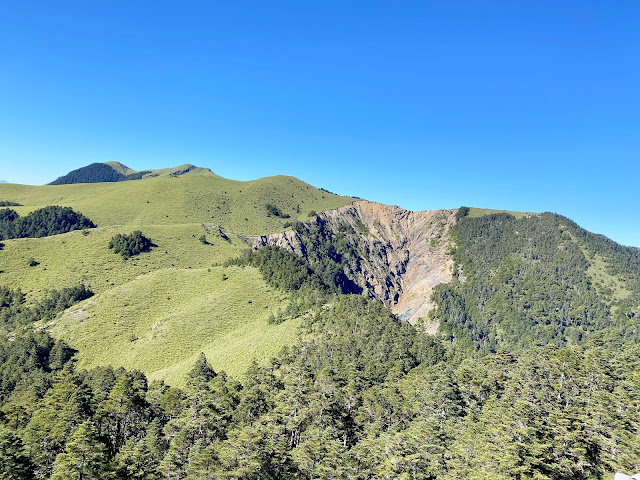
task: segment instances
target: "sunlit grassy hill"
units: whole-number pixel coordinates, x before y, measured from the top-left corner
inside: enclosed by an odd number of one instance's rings
[[[33,186],[10,184],[0,184],[0,200],[15,201],[24,206],[14,208],[21,214],[48,205],[69,206],[87,216],[99,226],[160,224],[167,225],[198,223],[221,225],[241,234],[260,234],[281,230],[287,219],[267,215],[265,204],[273,204],[292,219],[306,220],[310,210],[319,211],[336,208],[355,200],[322,191],[293,177],[283,176],[270,177],[244,182],[229,180],[213,175],[187,175],[176,177],[161,177],[125,182],[86,184]]]
[[[152,378],[161,378],[173,384],[181,384],[200,352],[204,352],[214,368],[238,376],[243,373],[254,358],[263,359],[272,357],[281,347],[294,341],[298,321],[289,321],[276,325],[267,325],[267,318],[286,297],[267,286],[256,269],[235,267],[215,267],[194,269],[159,269],[112,288],[66,311],[51,330],[54,336],[63,338],[80,351],[80,367],[87,367],[109,364],[144,370]]]
[[[48,205],[68,206],[90,218],[98,228],[48,237],[4,240],[4,249],[0,253],[0,285],[23,289],[29,301],[36,301],[49,289],[58,289],[84,283],[97,294],[66,312],[47,327],[54,336],[63,337],[77,350],[81,366],[112,365],[140,369],[153,378],[163,378],[177,385],[202,350],[215,367],[239,376],[253,358],[265,359],[293,340],[297,325],[294,320],[274,327],[267,324],[267,317],[287,300],[284,295],[269,289],[255,269],[216,266],[246,249],[242,236],[271,233],[282,230],[287,221],[308,219],[310,211],[333,209],[351,202],[352,198],[330,194],[292,177],[280,176],[245,182],[229,180],[207,173],[172,177],[166,176],[121,182],[38,186],[0,184],[0,199],[22,204],[13,208],[21,215]],[[108,249],[109,240],[118,233],[126,234],[139,229],[157,245],[153,250],[127,260]],[[280,215],[269,213],[267,205],[275,205]]]

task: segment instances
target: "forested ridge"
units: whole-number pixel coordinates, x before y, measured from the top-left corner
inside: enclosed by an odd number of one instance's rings
[[[614,340],[618,342],[636,342],[640,339],[635,308],[640,304],[640,290],[637,285],[640,274],[639,249],[623,247],[603,237],[586,232],[564,217],[549,212],[518,219],[509,214],[501,213],[473,218],[467,217],[465,209],[461,209],[457,223],[451,230],[453,245],[451,252],[458,275],[451,283],[437,286],[433,294],[438,309],[432,313],[440,323],[440,329],[448,338],[482,353],[489,353],[504,349],[518,352],[533,346],[553,344],[558,346],[580,344],[591,338]],[[632,288],[627,297],[615,302],[600,293],[588,273],[590,262],[587,256],[604,255],[608,271]]]
[[[61,185],[83,183],[115,182],[141,179],[142,177],[151,172],[147,171],[136,172],[128,175],[119,172],[111,166],[104,163],[93,163],[89,165],[72,171],[65,175],[58,178],[48,185]]]
[[[72,349],[41,331],[15,334],[0,341],[1,383],[0,474],[9,479],[371,479],[576,479],[605,478],[613,471],[632,471],[640,467],[640,348],[630,342],[611,345],[594,337],[581,340],[580,345],[520,345],[486,354],[473,354],[465,343],[427,336],[411,325],[403,325],[381,304],[358,295],[340,295],[338,285],[325,283],[319,273],[292,254],[273,247],[244,255],[234,264],[258,266],[271,286],[290,292],[291,304],[304,303],[304,316],[297,345],[284,350],[265,366],[255,365],[238,381],[212,369],[202,354],[183,388],[170,387],[161,382],[149,382],[141,372],[103,367],[87,371],[76,369]],[[4,289],[6,323],[11,323],[11,304],[22,304],[19,293]],[[490,221],[513,221],[502,217]]]

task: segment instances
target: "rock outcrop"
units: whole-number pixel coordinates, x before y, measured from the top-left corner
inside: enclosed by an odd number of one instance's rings
[[[345,266],[345,274],[362,288],[364,294],[377,299],[390,307],[401,320],[414,323],[420,318],[425,318],[434,305],[430,301],[432,290],[437,284],[449,282],[452,278],[453,262],[447,254],[447,235],[449,227],[454,223],[456,210],[439,210],[416,212],[368,201],[359,201],[333,210],[323,212],[309,222],[322,222],[334,232],[344,231],[346,226],[356,232],[352,241],[360,259]],[[250,239],[250,244],[255,248],[270,245],[276,245],[308,259],[304,239],[295,229]],[[434,330],[438,325],[427,325],[427,329]]]

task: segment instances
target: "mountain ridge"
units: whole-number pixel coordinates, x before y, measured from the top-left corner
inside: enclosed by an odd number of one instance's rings
[[[69,288],[82,282],[96,291],[80,321],[65,313],[51,329],[80,350],[79,357],[85,366],[101,365],[100,352],[109,352],[108,343],[91,349],[91,331],[109,329],[111,321],[120,326],[120,354],[108,361],[123,361],[128,368],[138,368],[159,379],[163,372],[171,372],[170,381],[179,383],[192,358],[188,341],[171,355],[177,364],[161,364],[150,352],[160,339],[130,345],[118,315],[114,315],[111,291],[129,285],[133,309],[128,317],[132,337],[149,338],[141,321],[149,310],[144,304],[150,294],[140,286],[152,284],[141,280],[163,269],[162,282],[189,270],[210,271],[255,286],[255,271],[220,266],[249,248],[276,245],[303,258],[327,284],[336,286],[342,293],[358,293],[382,303],[403,323],[419,324],[421,329],[435,336],[449,335],[450,341],[461,341],[464,331],[456,315],[461,314],[465,325],[479,325],[476,311],[470,308],[474,302],[481,306],[496,293],[488,290],[484,299],[464,289],[465,281],[475,276],[463,257],[453,255],[459,222],[476,222],[480,239],[498,224],[496,243],[505,232],[498,225],[508,225],[513,239],[517,239],[517,230],[535,229],[541,214],[465,208],[417,212],[350,197],[341,197],[316,188],[293,177],[282,175],[244,182],[223,179],[216,175],[188,175],[148,177],[144,182],[108,182],[51,186],[0,185],[0,197],[22,205],[13,208],[21,215],[53,203],[68,206],[88,216],[99,226],[88,233],[78,232],[39,239],[7,240],[0,261],[0,285],[22,288],[29,300],[38,298],[51,286]],[[640,312],[635,302],[635,276],[622,267],[636,252],[573,227],[567,222],[550,220],[548,237],[560,236],[559,248],[571,247],[580,259],[581,284],[593,298],[600,298],[613,313],[606,313],[608,324],[629,330]],[[111,235],[127,234],[139,229],[159,247],[126,262],[114,256],[106,247]],[[252,328],[263,329],[268,319],[298,300],[275,290],[262,301],[268,307],[255,318]],[[537,265],[519,245],[505,243],[498,255],[496,269],[508,273],[514,262]],[[240,375],[247,363],[236,359],[230,368],[214,337],[202,345],[216,366]],[[499,318],[482,319],[484,329],[465,340],[472,343],[492,334],[491,350],[500,346]],[[186,282],[174,293],[206,304],[199,282]],[[243,323],[238,295],[234,293],[228,301],[237,305],[229,313],[234,329]],[[576,303],[569,314],[590,317],[589,305]],[[586,336],[578,324],[568,340],[561,336],[560,341],[577,341]],[[175,332],[182,317],[175,315],[172,320],[157,320]],[[295,321],[287,320],[282,325],[289,340]],[[466,298],[439,311],[455,295]],[[202,315],[191,315],[194,325],[208,320]],[[126,165],[112,164],[122,174],[129,174]],[[572,245],[570,234],[581,242],[577,251]],[[136,360],[124,358],[129,350],[135,353]],[[37,267],[26,268],[33,258]],[[251,346],[246,352],[260,351]],[[246,332],[247,339],[257,332]],[[147,370],[152,363],[157,370]]]
[[[127,181],[164,176],[179,176],[187,174],[199,174],[216,175],[208,168],[198,167],[191,164],[184,164],[177,167],[151,170],[136,171],[117,161],[103,162],[98,162],[73,170],[51,182],[49,185],[59,185],[83,183],[95,183]]]

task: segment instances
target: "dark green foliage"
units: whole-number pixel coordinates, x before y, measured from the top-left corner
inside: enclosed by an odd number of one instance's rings
[[[39,262],[34,259],[35,258],[30,258],[28,262],[28,266],[33,267],[39,265]]]
[[[22,238],[27,237],[34,238],[48,236],[86,228],[95,228],[95,224],[81,214],[73,211],[70,207],[51,206],[33,211],[21,219],[18,229],[18,236]]]
[[[16,202],[10,201],[0,201],[0,207],[17,206],[22,206],[21,204]]]
[[[42,320],[51,320],[59,313],[76,303],[91,297],[93,293],[90,289],[81,284],[77,286],[58,290],[48,291],[41,300],[36,302],[32,305],[26,305],[24,296],[19,289],[10,289],[0,286],[0,331],[9,331],[17,326],[26,325],[32,322]]]
[[[257,250],[246,251],[240,258],[227,262],[226,265],[250,265],[258,268],[267,282],[274,287],[289,291],[298,290],[302,288],[315,289],[326,291],[331,290],[314,271],[302,258],[281,248],[273,246],[268,246]]]
[[[335,287],[342,293],[347,294],[361,293],[363,289],[346,274],[345,270],[360,271],[361,254],[365,256],[366,252],[360,252],[359,245],[359,237],[357,233],[350,225],[340,225],[335,232],[327,222],[319,217],[308,223],[295,222],[294,228],[300,236],[302,243],[302,253],[308,260],[325,284]]]
[[[317,214],[318,213],[314,210],[312,210],[308,212],[308,216],[311,217],[315,217]]]
[[[107,462],[106,447],[99,441],[98,432],[92,421],[88,420],[79,425],[73,432],[67,441],[64,452],[57,455],[53,468],[53,472],[50,478],[52,480],[103,480],[107,469]]]
[[[83,183],[116,182],[123,180],[126,176],[118,172],[112,167],[103,163],[94,163],[87,166],[74,170],[50,183],[50,185],[57,185]]]
[[[28,480],[33,478],[33,466],[31,460],[26,453],[21,439],[18,435],[9,429],[5,428],[0,428],[0,477],[4,480]]]
[[[534,347],[519,358],[504,352],[473,359],[460,350],[446,351],[440,340],[420,334],[412,326],[403,326],[382,305],[359,296],[342,296],[305,318],[299,344],[282,352],[267,366],[252,365],[241,384],[215,372],[201,354],[183,390],[156,383],[149,385],[142,374],[109,367],[77,372],[65,360],[53,370],[58,344],[44,333],[28,334],[0,342],[0,376],[5,393],[0,400],[0,471],[8,478],[215,479],[341,478],[482,479],[538,478],[559,480],[604,478],[613,471],[635,471],[640,464],[637,446],[640,439],[640,352],[637,347],[606,348],[605,344],[566,348]]]
[[[468,216],[470,210],[469,207],[461,206],[456,213],[456,220],[458,221],[467,216]]]
[[[122,181],[137,180],[150,173],[148,170],[137,172],[127,175],[122,174],[109,165],[102,163],[94,163],[89,165],[72,171],[65,175],[60,177],[48,185],[58,185],[84,183],[118,182]]]
[[[223,227],[218,227],[218,233],[221,238],[226,241],[230,243],[231,241],[227,235],[225,233],[222,228]]]
[[[199,241],[204,245],[209,245],[210,243],[208,242],[205,234],[204,234],[199,237]]]
[[[266,204],[265,207],[268,216],[273,216],[283,218],[290,218],[290,215],[282,212],[276,205],[272,204]]]
[[[208,362],[204,353],[200,353],[199,357],[194,366],[189,373],[189,379],[196,381],[201,382],[207,383],[218,375],[216,373],[213,369]]]
[[[125,258],[129,258],[138,254],[149,251],[156,246],[152,241],[143,235],[141,231],[137,230],[129,234],[118,234],[113,237],[108,244],[108,248],[113,250],[116,254],[120,253]]]
[[[609,307],[599,298],[587,275],[588,262],[581,249],[561,227],[563,218],[549,213],[519,220],[508,214],[501,213],[477,218],[462,217],[450,231],[456,246],[452,253],[457,268],[461,268],[465,279],[437,286],[434,292],[434,299],[438,305],[437,317],[441,324],[441,330],[451,338],[486,353],[505,348],[518,351],[531,346],[552,343],[559,345],[580,343],[590,337],[599,334],[611,326]]]
[[[10,402],[19,403],[24,402],[25,395],[38,397],[42,396],[50,384],[47,374],[60,369],[73,357],[75,350],[71,349],[63,340],[54,341],[48,334],[41,332],[18,335],[12,342],[6,339],[0,339],[0,407]],[[16,417],[11,419],[19,424],[21,420],[22,411],[19,409],[14,411]]]
[[[19,224],[20,218],[16,211],[11,209],[5,208],[7,209],[0,209],[0,240],[5,239],[18,238]]]
[[[1,242],[0,243],[0,251],[4,249],[3,248],[5,247],[5,244]]]
[[[95,224],[83,215],[74,211],[69,207],[53,206],[49,206],[34,211],[28,214],[24,217],[19,217],[17,213],[11,209],[4,209],[0,210],[0,239],[23,238],[36,238],[65,233],[74,230],[89,228],[95,228]]]

